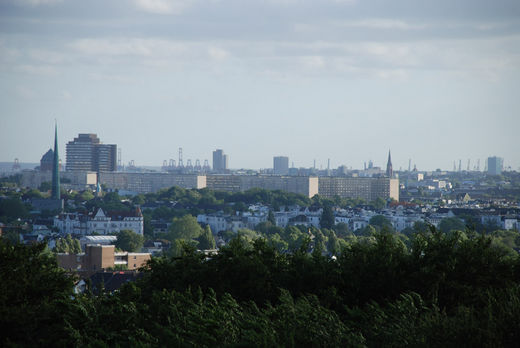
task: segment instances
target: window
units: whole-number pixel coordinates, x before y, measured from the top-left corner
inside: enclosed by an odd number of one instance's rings
[[[135,261],[136,257],[136,256],[133,257]]]
[[[133,266],[134,268],[137,267],[135,263]]]

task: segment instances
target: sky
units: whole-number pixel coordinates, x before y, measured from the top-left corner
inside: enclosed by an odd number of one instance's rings
[[[178,148],[182,146],[185,164],[187,159],[211,162],[213,149],[221,148],[228,155],[230,168],[272,168],[273,156],[285,155],[294,167],[326,167],[328,158],[333,168],[343,165],[357,169],[369,160],[384,168],[390,148],[394,169],[407,169],[409,161],[420,170],[452,169],[454,162],[473,168],[479,159],[481,171],[488,156],[503,156],[505,165],[520,171],[519,133],[520,129],[520,6],[519,0],[431,0],[110,0],[0,0],[0,161],[38,162],[54,141],[54,120],[58,123],[60,157],[65,161],[65,145],[80,133],[96,133],[103,143],[116,144],[122,149],[123,164],[133,160],[136,165],[161,166],[164,160],[177,159]]]

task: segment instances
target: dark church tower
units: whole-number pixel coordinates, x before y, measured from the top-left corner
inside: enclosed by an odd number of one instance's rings
[[[58,145],[57,132],[57,122],[55,125],[55,135],[54,150],[52,178],[52,199],[59,200],[60,200],[60,188],[59,165]]]
[[[392,166],[390,150],[389,149],[388,158],[388,159],[386,171],[386,176],[392,178],[393,176],[393,170]]]

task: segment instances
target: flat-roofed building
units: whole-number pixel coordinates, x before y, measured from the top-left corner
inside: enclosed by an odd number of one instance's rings
[[[258,188],[270,190],[280,190],[304,195],[308,197],[312,197],[318,193],[318,177],[275,176],[271,175],[208,175],[206,180],[207,186],[210,189],[218,191],[229,191],[234,192],[245,191],[254,188]]]
[[[96,245],[86,244],[84,253],[76,254],[59,253],[57,256],[58,265],[63,268],[70,271],[89,272],[94,272],[102,270],[111,269],[115,268],[117,266],[130,270],[135,270],[145,265],[146,263],[151,257],[149,253],[115,252],[115,245]]]
[[[368,202],[379,198],[386,199],[391,198],[399,201],[399,183],[398,179],[384,178],[365,178],[343,177],[319,177],[319,195],[328,198],[332,198],[336,196],[343,198],[359,198]]]
[[[161,173],[156,172],[146,173],[114,172],[100,172],[99,179],[100,184],[104,184],[109,189],[113,189],[124,190],[137,193],[147,193],[156,192],[162,189],[176,186],[188,189],[200,189],[206,187],[206,176],[189,174]]]
[[[275,156],[273,159],[273,173],[276,175],[288,175],[289,171],[289,158],[285,156]]]
[[[97,172],[104,171],[117,171],[117,146],[113,144],[102,144],[96,134],[79,134],[74,140],[67,143],[66,148],[66,171],[93,171]]]
[[[228,169],[228,156],[224,154],[224,153],[222,149],[218,149],[214,151],[213,152],[213,171],[218,172],[226,172]]]
[[[95,188],[97,181],[97,175],[95,172],[79,171],[66,171],[64,172],[60,172],[60,186],[65,189],[82,190],[90,188]],[[52,182],[52,171],[41,171],[27,170],[22,172],[21,184],[25,187],[34,188],[40,187],[43,182]]]

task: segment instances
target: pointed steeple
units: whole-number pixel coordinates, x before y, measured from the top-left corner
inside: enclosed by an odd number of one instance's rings
[[[389,149],[388,158],[386,172],[386,176],[391,178],[392,176],[393,178],[393,171],[391,159],[391,154]]]
[[[61,198],[60,193],[60,187],[59,164],[58,145],[57,126],[57,122],[55,122],[55,134],[54,149],[52,180],[52,199],[58,200]]]

